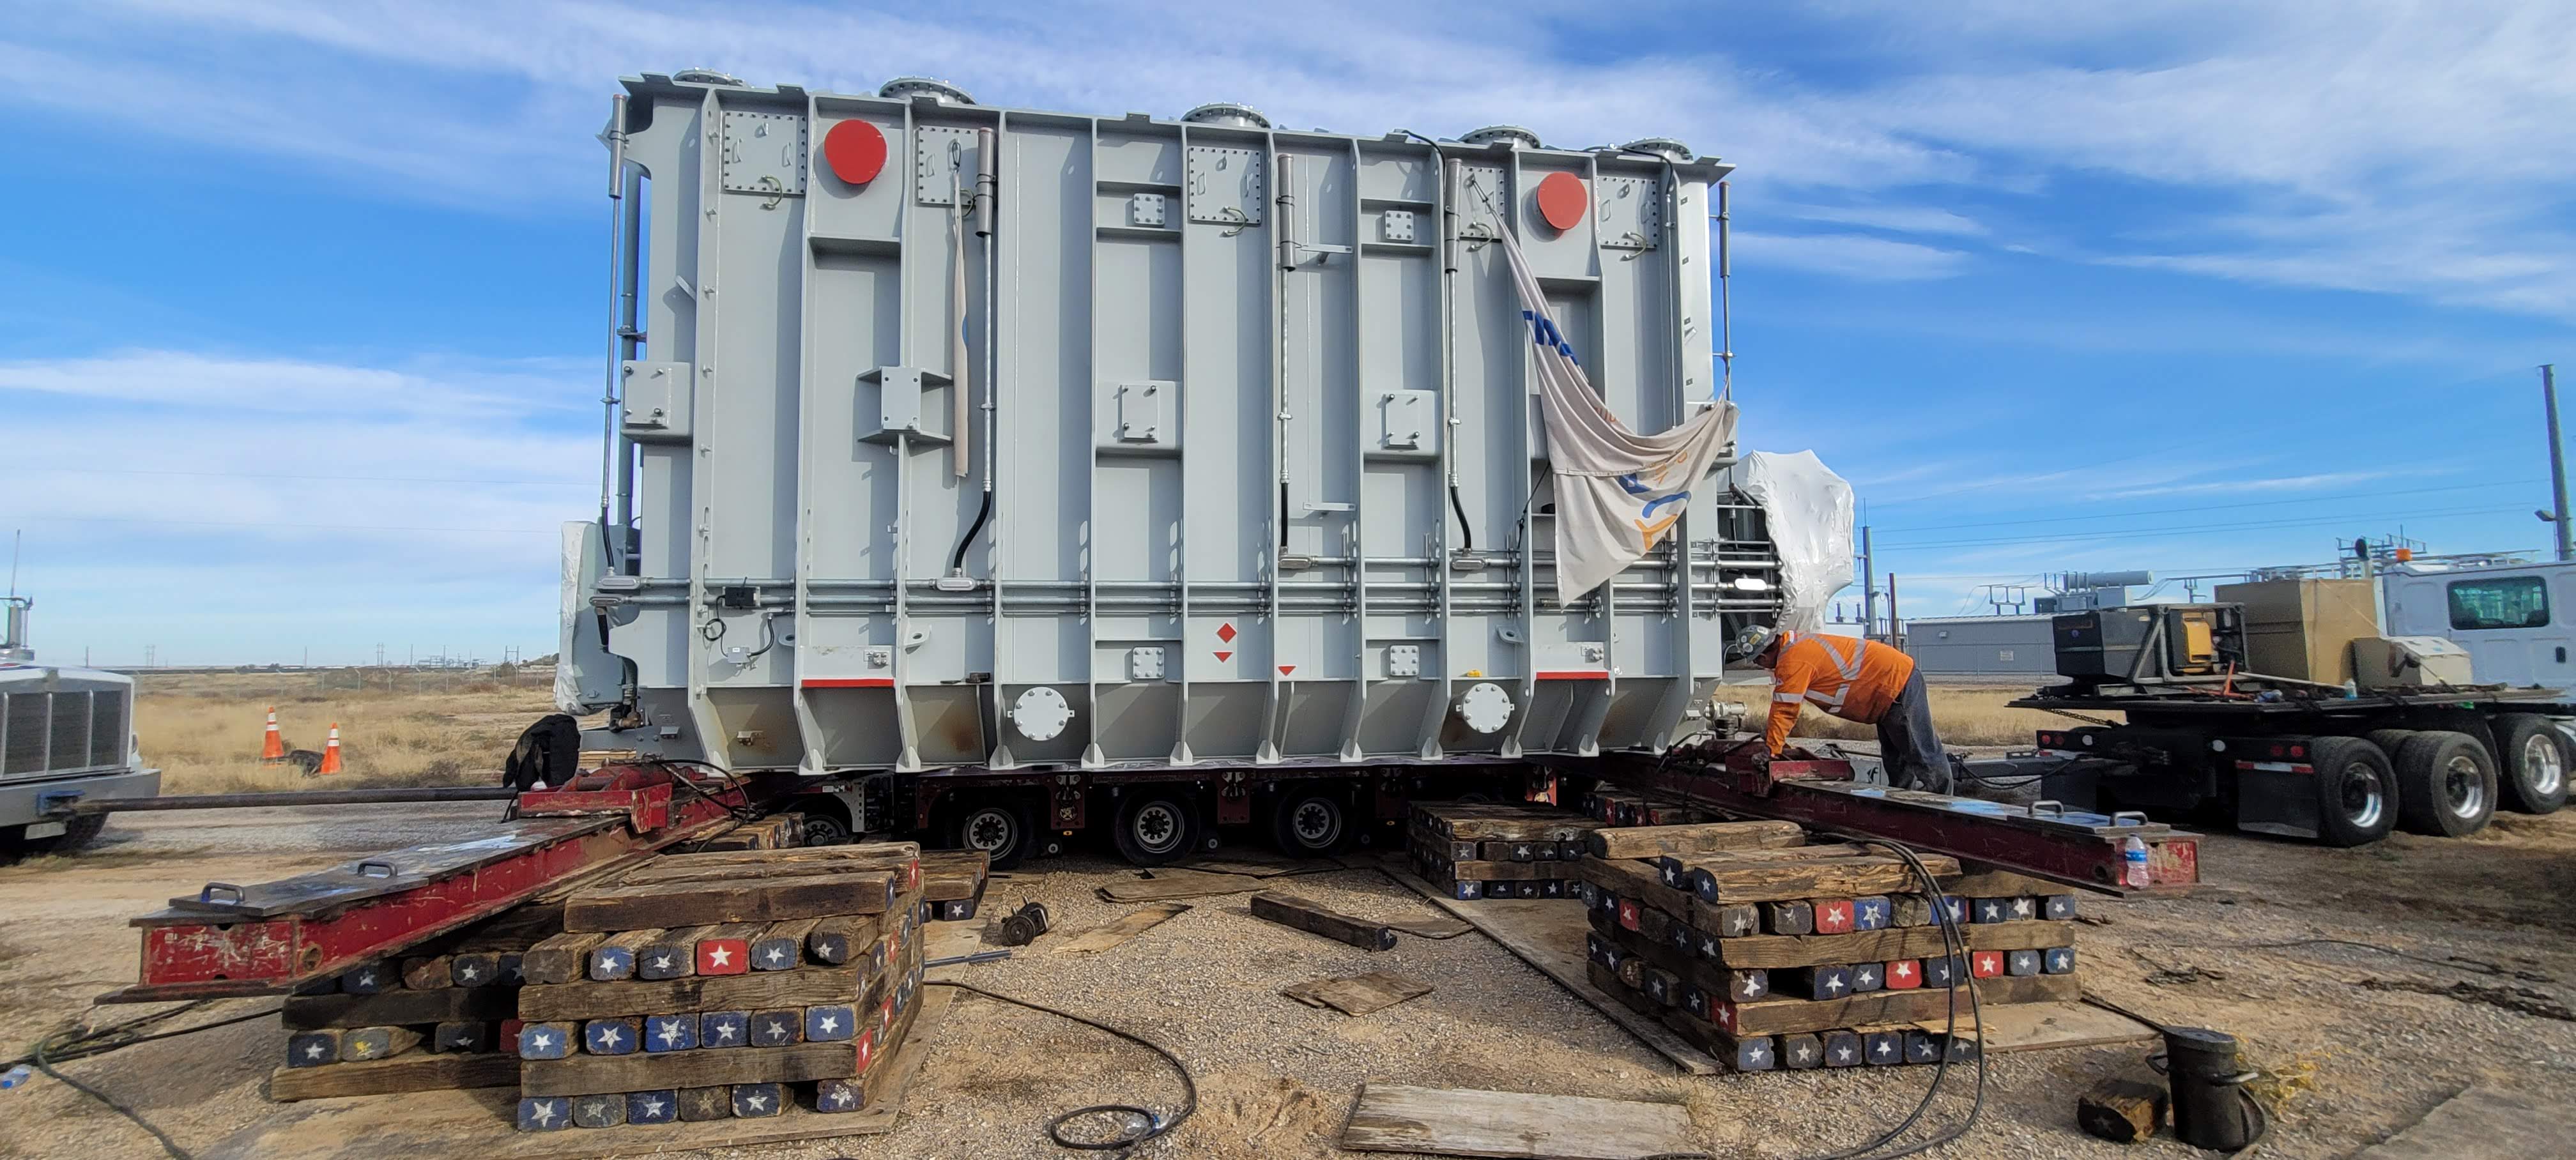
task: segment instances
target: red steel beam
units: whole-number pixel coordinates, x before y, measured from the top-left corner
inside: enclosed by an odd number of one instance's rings
[[[1875,837],[2101,893],[2124,897],[2187,894],[2199,884],[2198,835],[2157,823],[2081,814],[2033,814],[2028,808],[1853,782],[1850,763],[1832,760],[1776,760],[1758,767],[1734,751],[1677,751],[1669,758],[1621,754],[1604,757],[1598,769],[1605,779],[1629,788],[1658,790],[1729,813],[1791,821],[1852,836]],[[2126,884],[2124,842],[2134,835],[2148,848],[2149,885],[2141,889]]]
[[[393,954],[518,905],[558,884],[723,828],[746,797],[738,788],[701,786],[682,793],[678,777],[665,770],[610,769],[552,791],[530,791],[518,799],[521,816],[490,837],[397,851],[323,872],[245,888],[212,883],[195,899],[176,899],[170,908],[131,920],[143,933],[139,983],[101,997],[103,1002],[134,1002],[280,994]],[[427,870],[407,869],[424,860],[438,863]]]

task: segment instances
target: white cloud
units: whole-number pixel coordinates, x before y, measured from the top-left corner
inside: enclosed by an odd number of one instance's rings
[[[2391,478],[2401,475],[2420,476],[2421,471],[2348,471],[2258,478],[2233,478],[2194,483],[2142,486],[2095,492],[2081,497],[2085,500],[2114,500],[2150,497],[2206,494],[2225,495],[2312,490]]]
[[[1862,234],[1779,235],[1735,230],[1732,239],[1735,259],[1744,264],[1792,269],[1869,281],[1898,281],[1944,278],[1960,273],[1969,258],[1965,252]]]
[[[1991,232],[1983,223],[1951,211],[1929,206],[1885,205],[1847,206],[1792,205],[1773,207],[1778,214],[1803,220],[1821,221],[1900,233],[1964,236],[1982,236]]]

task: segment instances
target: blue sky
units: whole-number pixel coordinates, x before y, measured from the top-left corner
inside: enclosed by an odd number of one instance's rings
[[[78,6],[0,0],[0,154],[13,162],[0,199],[0,486],[26,543],[41,656],[103,663],[285,661],[553,649],[557,524],[595,505],[606,210],[599,128],[617,75],[707,65],[761,82],[860,92],[903,72],[947,76],[990,104],[1168,116],[1210,99],[1249,101],[1283,124],[1372,133],[1524,123],[1558,144],[1672,135],[1742,166],[1735,185],[1737,381],[1748,447],[1815,450],[1856,484],[1910,616],[1968,610],[1979,585],[2089,567],[2191,572],[2323,560],[2338,541],[2402,530],[2440,552],[2544,547],[2547,495],[2535,363],[2576,360],[2576,9],[2562,3],[1804,4],[1548,6],[1307,4],[1232,9],[1073,0],[1040,6],[508,5],[100,0]]]

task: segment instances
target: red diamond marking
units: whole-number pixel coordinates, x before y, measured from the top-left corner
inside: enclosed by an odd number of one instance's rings
[[[1277,667],[1283,675],[1291,674],[1296,666],[1292,665],[1281,665]]]
[[[1213,654],[1217,660],[1221,662],[1229,660],[1233,653],[1230,651],[1218,651]]]
[[[1221,642],[1230,643],[1237,635],[1235,628],[1229,623],[1225,623],[1215,632]]]

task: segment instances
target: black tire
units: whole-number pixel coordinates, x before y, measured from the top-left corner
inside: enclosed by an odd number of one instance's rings
[[[1003,800],[989,799],[967,805],[959,811],[951,828],[950,838],[957,849],[985,851],[991,870],[1003,870],[1017,866],[1031,853],[1036,842],[1034,821],[1028,806]]]
[[[1279,851],[1292,857],[1318,857],[1336,854],[1350,846],[1356,830],[1350,806],[1345,797],[1311,785],[1293,786],[1281,794],[1272,815],[1272,839]]]
[[[2497,717],[2492,725],[2496,736],[2503,807],[2538,816],[2555,812],[2567,804],[2569,792],[2570,747],[2566,736],[2547,719],[2534,714],[2508,714]]]
[[[2410,833],[2459,838],[2483,830],[2491,819],[2499,796],[2496,763],[2484,744],[2469,734],[2446,731],[2423,731],[2408,739],[2398,750],[2395,764],[2400,803],[2399,824]]]
[[[2370,730],[2364,733],[2364,737],[2391,757],[2392,766],[2396,755],[2404,743],[2415,735],[2415,731],[2403,729],[2390,728]]]
[[[2402,800],[2390,756],[2364,738],[2318,737],[2312,743],[2312,765],[2316,771],[2319,841],[2333,847],[2353,847],[2377,841],[2387,836],[2396,820]]]
[[[802,831],[800,838],[803,846],[832,846],[845,844],[851,841],[853,834],[849,823],[834,805],[820,805],[805,809],[802,813]]]
[[[27,854],[36,855],[66,853],[74,851],[91,843],[103,830],[108,820],[105,814],[75,815],[67,820],[65,833],[41,838],[21,838],[18,843]]]
[[[1113,841],[1119,853],[1132,864],[1148,866],[1163,865],[1195,854],[1199,850],[1201,827],[1196,809],[1186,795],[1167,790],[1144,788],[1127,794],[1115,814]]]

